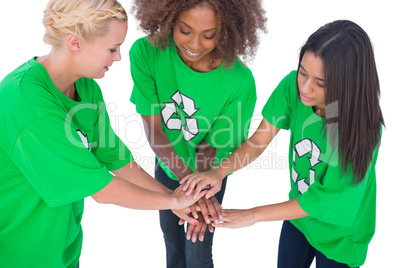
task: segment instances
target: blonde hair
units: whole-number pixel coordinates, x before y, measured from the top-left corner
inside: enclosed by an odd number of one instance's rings
[[[128,20],[126,11],[118,1],[114,0],[50,0],[44,13],[43,21],[46,31],[43,39],[45,43],[53,46],[57,46],[61,45],[63,38],[72,33],[83,39],[87,39],[94,37],[101,36],[106,33],[111,19],[116,19],[124,22]]]

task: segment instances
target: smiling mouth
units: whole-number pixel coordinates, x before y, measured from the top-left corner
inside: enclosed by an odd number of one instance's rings
[[[191,52],[188,50],[184,48],[185,53],[190,57],[191,57],[195,58],[200,56],[202,53],[202,52],[195,53]]]

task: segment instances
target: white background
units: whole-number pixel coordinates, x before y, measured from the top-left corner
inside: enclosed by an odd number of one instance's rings
[[[398,196],[402,187],[400,167],[401,147],[398,139],[402,130],[400,124],[401,74],[397,69],[402,61],[401,51],[402,47],[401,29],[402,21],[396,1],[343,0],[333,1],[270,1],[264,1],[268,19],[268,34],[263,34],[258,52],[253,62],[248,63],[256,79],[258,98],[250,133],[254,131],[260,121],[262,108],[272,91],[283,77],[297,67],[299,49],[308,36],[325,23],[338,19],[349,19],[361,25],[370,36],[374,47],[382,92],[381,104],[386,124],[377,165],[378,199],[376,233],[370,245],[367,260],[364,267],[393,267],[400,262],[402,231],[397,219],[401,210]],[[135,211],[111,205],[100,205],[87,197],[83,221],[84,237],[81,266],[85,268],[122,267],[165,267],[165,249],[156,211]],[[273,143],[253,165],[235,173],[229,180],[223,204],[224,208],[247,208],[286,200],[289,187],[289,179],[287,159],[289,133],[282,131]],[[128,51],[132,43],[144,34],[137,29],[137,24],[130,13],[128,36],[122,47],[122,61],[115,64],[100,82],[115,131],[130,148],[138,161],[149,173],[153,173],[153,153],[147,143],[140,118],[136,113],[134,105],[129,102],[132,86],[129,65]],[[47,1],[41,0],[31,1],[2,1],[0,21],[1,36],[0,47],[1,54],[0,79],[31,57],[46,54],[50,48],[42,42],[44,29],[41,23],[42,17]],[[257,223],[251,227],[236,230],[220,229],[216,231],[213,250],[215,267],[276,267],[277,246],[281,222]],[[122,0],[122,4],[129,11],[131,7],[130,0]]]

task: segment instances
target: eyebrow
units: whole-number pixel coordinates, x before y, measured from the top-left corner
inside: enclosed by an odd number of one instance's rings
[[[314,78],[323,82],[326,82],[326,80],[321,78],[316,77]],[[300,62],[300,66],[307,74],[307,72],[304,67],[303,67],[301,63]]]
[[[218,29],[216,28],[213,28],[205,30],[202,32],[208,32]],[[183,23],[185,25],[189,28],[192,29],[192,27],[187,24],[186,23],[182,21],[177,21]]]

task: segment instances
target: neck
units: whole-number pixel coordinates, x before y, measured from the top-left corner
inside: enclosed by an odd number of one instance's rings
[[[73,73],[74,67],[73,69],[72,63],[69,56],[62,53],[53,48],[51,52],[47,55],[37,58],[36,61],[42,64],[47,71],[51,79],[54,84],[63,94],[72,99],[76,101],[76,93],[75,82],[81,77],[79,77]]]
[[[325,116],[325,107],[323,108],[317,107],[319,106],[314,106],[313,109],[314,113],[319,116],[324,118]]]

